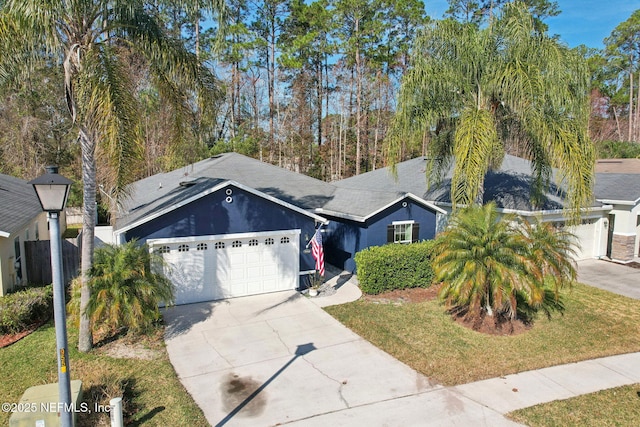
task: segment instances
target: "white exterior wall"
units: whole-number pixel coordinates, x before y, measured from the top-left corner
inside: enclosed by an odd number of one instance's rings
[[[42,212],[18,231],[6,237],[0,237],[0,278],[1,282],[0,291],[0,296],[4,295],[18,285],[24,285],[28,283],[28,279],[24,260],[25,254],[24,241],[49,240],[49,235],[48,222],[46,213]],[[16,270],[16,257],[14,241],[18,238],[20,239],[20,254],[21,260],[20,267],[22,274],[22,281],[19,282]],[[60,222],[63,226],[64,221]],[[66,227],[62,226],[63,231]]]

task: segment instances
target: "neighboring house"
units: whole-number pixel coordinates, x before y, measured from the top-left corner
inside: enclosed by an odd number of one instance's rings
[[[32,185],[21,179],[6,175],[0,175],[0,296],[5,295],[17,286],[26,285],[29,279],[24,258],[25,254],[24,242],[32,240],[48,240],[49,236],[47,218],[40,205]]]
[[[608,215],[610,225],[607,237],[606,256],[612,259],[624,262],[632,261],[635,257],[640,257],[640,159],[603,159],[596,162],[596,183],[594,191],[596,200],[604,204],[613,206]]]
[[[354,255],[362,249],[391,242],[403,243],[431,239],[444,227],[452,206],[449,197],[450,171],[440,185],[427,189],[425,174],[426,159],[418,158],[398,164],[396,177],[386,168],[332,183],[325,182],[234,153],[215,156],[175,171],[151,176],[132,185],[131,199],[117,216],[113,234],[116,242],[138,239],[164,258],[164,271],[176,286],[176,303],[181,304],[298,288],[314,270],[314,261],[308,246],[316,228],[322,225],[325,257],[328,262],[351,271],[355,270]],[[553,188],[544,194],[537,209],[530,201],[531,168],[528,161],[507,155],[501,168],[488,174],[485,181],[484,201],[495,200],[501,212],[513,212],[531,218],[537,216],[564,226],[565,203],[561,189]],[[618,246],[627,242],[615,237],[621,221],[609,200],[598,200],[582,212],[582,223],[572,227],[582,244],[577,258],[603,257],[609,252],[616,256]],[[616,226],[609,239],[609,221]]]

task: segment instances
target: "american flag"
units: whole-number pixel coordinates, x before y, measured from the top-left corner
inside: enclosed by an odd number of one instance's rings
[[[314,235],[311,240],[312,251],[312,255],[315,260],[315,268],[319,273],[322,277],[325,274],[324,257],[322,238],[320,230],[320,226],[316,231]]]

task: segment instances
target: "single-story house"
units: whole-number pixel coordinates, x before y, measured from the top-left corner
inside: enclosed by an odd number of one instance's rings
[[[227,152],[174,171],[155,175],[134,183],[129,201],[118,215],[113,229],[114,241],[121,242],[138,239],[164,258],[164,271],[176,285],[176,303],[181,304],[298,288],[314,270],[314,261],[308,245],[316,229],[322,226],[325,259],[336,266],[355,271],[354,254],[365,248],[390,242],[403,243],[431,239],[444,227],[451,208],[446,175],[441,185],[427,189],[425,176],[426,158],[418,158],[397,164],[397,178],[386,168],[332,183],[325,182],[234,153]],[[507,155],[501,168],[488,174],[485,183],[485,200],[495,200],[501,210],[531,217],[541,215],[546,220],[564,224],[564,200],[562,190],[553,188],[546,193],[539,208],[532,206],[530,199],[530,162]],[[619,241],[613,238],[607,247],[608,226],[613,205],[607,200],[597,200],[582,213],[583,222],[573,228],[582,243],[579,258],[603,257],[610,248],[613,255]]]
[[[608,159],[597,161],[596,166],[596,180],[594,192],[596,200],[604,205],[611,206],[608,216],[609,227],[606,242],[606,256],[617,261],[628,262],[640,256],[640,159]]]
[[[24,258],[25,251],[24,242],[34,240],[48,240],[49,236],[48,226],[46,213],[43,212],[32,185],[21,179],[6,175],[0,174],[0,296],[3,296],[18,286],[27,284],[29,279]]]

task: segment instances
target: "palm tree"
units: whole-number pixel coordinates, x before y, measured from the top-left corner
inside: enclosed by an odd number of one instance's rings
[[[386,146],[388,159],[393,164],[401,160],[406,141],[422,144],[425,138],[429,139],[428,173],[430,184],[442,177],[454,158],[455,163],[451,186],[451,197],[454,205],[482,202],[484,177],[487,171],[499,166],[507,149],[530,159],[535,179],[533,191],[534,200],[550,182],[552,166],[560,169],[560,181],[566,182],[571,208],[578,208],[591,198],[594,161],[594,151],[587,133],[589,110],[589,73],[583,58],[557,41],[536,30],[533,18],[522,4],[506,4],[501,15],[485,29],[451,20],[434,21],[417,40],[413,53],[413,64],[403,80],[398,101],[398,109]]]
[[[89,273],[90,278],[89,282],[92,292],[87,308],[87,313],[92,319],[94,327],[100,325],[106,326],[110,332],[114,332],[123,327],[134,333],[146,331],[154,322],[160,319],[160,313],[158,307],[160,303],[171,304],[173,300],[173,285],[164,275],[152,272],[152,266],[155,261],[147,246],[137,244],[134,240],[119,246],[109,245],[99,248],[95,251],[93,264]]]
[[[537,223],[533,225],[520,221],[513,215],[499,215],[494,203],[481,206],[474,205],[459,211],[453,216],[449,226],[436,240],[433,264],[436,282],[443,282],[439,295],[452,308],[465,313],[470,319],[482,319],[485,315],[502,317],[513,320],[520,314],[532,314],[540,309],[549,314],[551,310],[563,308],[558,293],[559,288],[572,283],[576,274],[570,256],[573,252],[572,235],[567,231],[556,232],[551,224]]]
[[[149,82],[167,103],[172,106],[177,139],[187,129],[193,90],[198,94],[199,105],[211,108],[218,93],[215,78],[180,41],[169,37],[151,13],[153,9],[143,0],[56,0],[44,2],[37,0],[6,0],[0,3],[0,85],[11,85],[37,67],[55,64],[63,65],[66,102],[77,133],[82,155],[83,207],[82,261],[81,266],[82,289],[79,346],[80,351],[87,351],[93,346],[89,319],[84,313],[90,297],[90,290],[86,284],[94,252],[97,158],[104,159],[105,175],[109,177],[109,186],[118,198],[126,194],[126,186],[135,170],[135,161],[141,151],[142,141],[139,123],[140,116],[133,83],[125,65],[133,53],[146,61]]]

